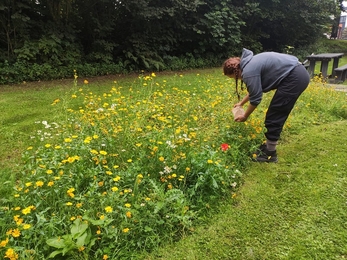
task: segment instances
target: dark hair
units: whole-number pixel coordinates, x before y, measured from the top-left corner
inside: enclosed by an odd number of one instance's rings
[[[224,75],[228,76],[229,75],[235,75],[236,87],[236,91],[238,98],[238,100],[240,100],[240,96],[238,90],[238,85],[239,75],[241,75],[240,60],[240,58],[238,57],[232,57],[228,59],[223,63],[223,69]],[[242,88],[243,82],[241,78],[241,90]]]

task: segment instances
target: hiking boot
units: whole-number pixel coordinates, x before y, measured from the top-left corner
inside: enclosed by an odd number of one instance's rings
[[[256,162],[277,162],[278,160],[276,150],[274,151],[269,151],[266,146],[266,144],[262,144],[258,149],[258,150],[254,155],[253,159],[252,160]]]

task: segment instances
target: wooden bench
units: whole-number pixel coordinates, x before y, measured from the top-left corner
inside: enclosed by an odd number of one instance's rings
[[[339,67],[338,67],[334,69],[335,73],[335,79],[336,77],[335,81],[340,82],[344,82],[346,80],[347,74],[347,64],[344,65]]]

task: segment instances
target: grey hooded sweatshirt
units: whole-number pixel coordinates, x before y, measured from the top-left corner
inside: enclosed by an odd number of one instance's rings
[[[240,65],[242,72],[242,81],[246,84],[249,95],[249,100],[251,105],[257,106],[261,102],[263,93],[269,92],[269,91],[277,88],[282,80],[297,66],[299,62],[296,57],[291,55],[273,52],[264,52],[253,56],[253,52],[249,50],[244,48],[242,52],[241,60]]]

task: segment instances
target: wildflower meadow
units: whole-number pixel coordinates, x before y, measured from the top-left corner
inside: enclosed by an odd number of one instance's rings
[[[8,195],[5,205],[0,208],[0,256],[5,259],[133,259],[142,251],[148,251],[164,243],[177,240],[184,234],[190,234],[200,217],[224,198],[237,196],[237,189],[242,183],[242,176],[251,163],[252,152],[263,140],[263,120],[271,94],[264,95],[263,105],[244,123],[235,123],[231,114],[232,105],[238,101],[234,89],[234,81],[220,75],[195,75],[194,80],[186,79],[184,75],[158,76],[152,73],[140,75],[130,86],[123,86],[121,82],[114,81],[109,91],[102,94],[95,94],[86,80],[81,84],[77,84],[77,75],[68,96],[52,100],[52,113],[63,113],[66,119],[56,122],[44,117],[36,122],[42,129],[32,134],[32,142],[23,153],[24,168],[17,174],[17,183],[5,183],[13,186],[13,193]],[[325,87],[319,82],[311,82],[309,88],[299,100],[285,127],[286,133],[296,133],[292,125],[317,124],[338,118],[346,118],[346,96]]]

